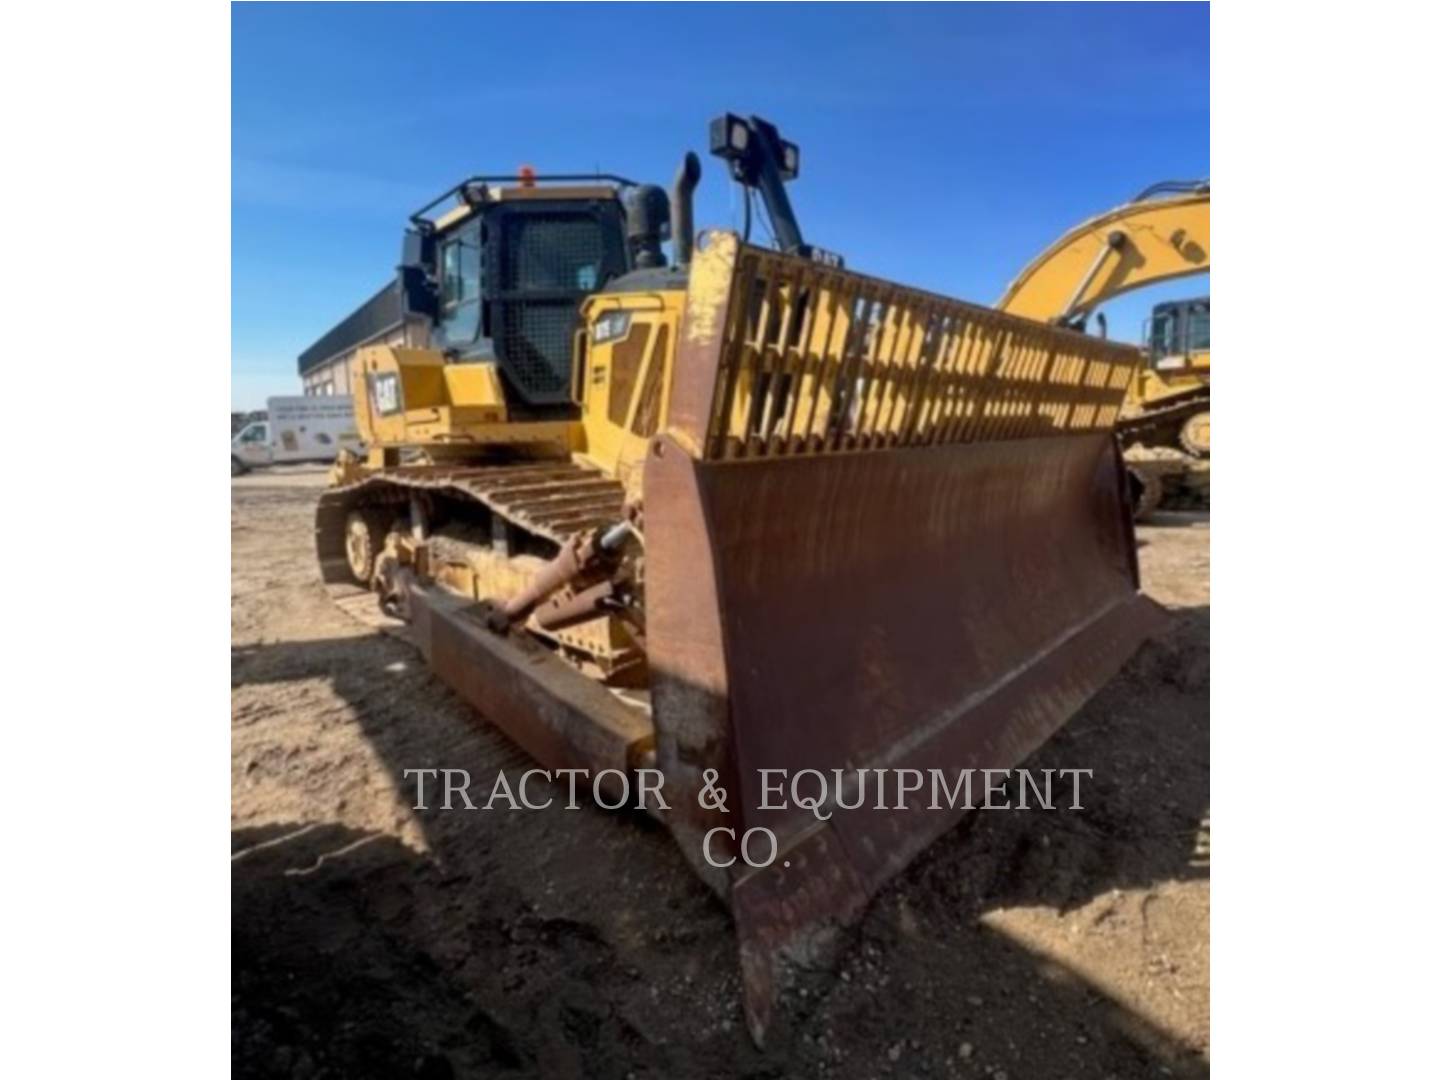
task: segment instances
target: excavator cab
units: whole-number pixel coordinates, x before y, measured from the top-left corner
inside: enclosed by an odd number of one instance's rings
[[[1149,365],[1157,371],[1203,368],[1208,370],[1210,301],[1207,297],[1165,302],[1155,305],[1143,328],[1142,335],[1147,346]]]

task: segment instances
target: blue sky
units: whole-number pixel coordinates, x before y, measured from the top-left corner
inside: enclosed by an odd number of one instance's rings
[[[684,149],[701,152],[705,171],[697,197],[697,226],[739,225],[739,206],[720,162],[704,153],[708,120],[724,110],[765,115],[802,148],[802,173],[790,191],[808,241],[844,253],[851,268],[990,304],[1025,263],[1070,225],[1128,199],[1154,180],[1209,174],[1209,13],[1207,5],[686,5],[239,4],[232,7],[232,391],[235,408],[260,408],[266,395],[299,392],[296,355],[392,275],[407,213],[466,175],[534,164],[540,171],[608,171],[668,185]],[[1142,291],[1109,307],[1111,336],[1136,340],[1143,316],[1157,299],[1207,293],[1208,276]]]

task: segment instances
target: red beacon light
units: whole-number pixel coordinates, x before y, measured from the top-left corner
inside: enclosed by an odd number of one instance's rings
[[[522,188],[533,188],[536,183],[536,173],[534,167],[528,164],[523,164],[519,167],[518,174],[519,183]]]

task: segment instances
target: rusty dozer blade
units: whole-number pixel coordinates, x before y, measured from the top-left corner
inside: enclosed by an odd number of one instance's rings
[[[905,810],[837,810],[824,822],[805,809],[762,810],[761,769],[819,770],[851,788],[867,769],[976,770],[1016,767],[1085,702],[1165,618],[1140,592],[1132,526],[1113,426],[1139,353],[1133,349],[741,244],[730,234],[711,234],[692,268],[666,436],[653,441],[645,467],[646,601],[656,752],[675,811],[670,824],[697,870],[729,900],[736,918],[749,1026],[762,1039],[790,962],[805,963],[874,893],[964,812],[928,809],[929,797],[913,797]],[[718,871],[700,856],[702,835],[719,825],[739,836],[760,825],[776,836],[777,856],[766,868]],[[708,769],[730,796],[725,813],[699,805]],[[711,847],[721,860],[741,852],[719,833]]]

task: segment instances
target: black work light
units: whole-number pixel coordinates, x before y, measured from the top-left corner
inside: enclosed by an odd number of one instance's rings
[[[729,161],[733,177],[743,183],[755,184],[761,167],[760,156],[767,148],[773,156],[775,166],[782,180],[789,181],[798,177],[800,156],[797,144],[782,139],[774,125],[758,117],[747,119],[727,113],[712,120],[710,127],[710,153]]]

